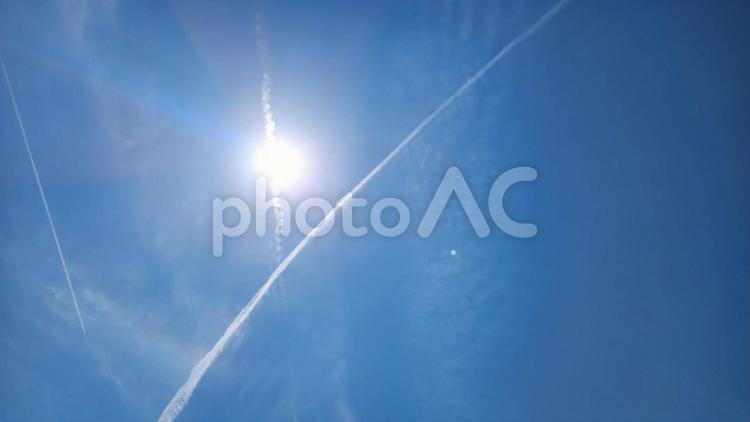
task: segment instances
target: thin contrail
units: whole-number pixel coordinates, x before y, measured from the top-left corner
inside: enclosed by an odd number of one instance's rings
[[[279,265],[231,323],[217,342],[195,366],[192,370],[188,379],[179,389],[160,415],[159,421],[173,421],[181,412],[187,404],[198,384],[207,370],[223,351],[227,343],[244,322],[267,293],[273,284],[288,266],[309,243],[315,237],[332,222],[335,214],[342,207],[376,175],[430,123],[448,106],[458,97],[464,93],[501,59],[517,46],[532,35],[568,4],[571,0],[561,0],[543,15],[532,25],[508,44],[470,78],[452,95],[442,103],[403,140],[398,144],[396,148],[361,180],[352,190],[341,198],[333,209],[324,218],[292,251]]]
[[[85,326],[81,314],[75,292],[73,288],[68,269],[48,205],[46,197],[37,169],[24,126],[16,101],[9,77],[2,56],[0,56],[0,63],[18,124],[31,165],[36,182],[46,214],[60,260],[67,284],[83,334],[86,335]]]

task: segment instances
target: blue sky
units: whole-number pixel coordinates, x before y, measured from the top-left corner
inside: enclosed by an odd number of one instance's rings
[[[359,194],[372,202],[389,195],[403,199],[412,208],[412,224],[404,236],[348,238],[339,229],[313,242],[291,265],[200,384],[180,420],[304,420],[745,421],[750,419],[750,221],[750,81],[748,7],[740,2],[573,2],[457,100]],[[263,139],[262,67],[256,43],[255,12],[264,12],[276,136],[297,143],[307,160],[303,180],[285,195],[294,204],[311,195],[336,201],[397,145],[411,130],[492,56],[548,9],[553,2],[468,1],[172,2],[70,0],[0,5],[0,45],[75,286],[88,335],[81,334],[7,91],[0,88],[0,321],[0,420],[155,420],[192,369],[275,267],[274,238],[248,235],[227,241],[221,259],[211,255],[211,200],[217,197],[253,198],[254,176],[247,159]],[[537,168],[539,180],[512,188],[505,202],[510,214],[540,226],[536,238],[516,239],[495,228],[488,238],[477,238],[457,202],[451,202],[430,239],[418,238],[415,227],[447,168],[459,166],[487,217],[487,192],[498,174],[518,165]],[[286,253],[302,238],[295,233],[282,243]]]

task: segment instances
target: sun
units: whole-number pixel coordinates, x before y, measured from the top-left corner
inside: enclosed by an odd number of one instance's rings
[[[256,171],[259,175],[266,177],[268,182],[271,187],[278,190],[288,188],[300,179],[304,168],[304,161],[302,155],[298,149],[291,145],[277,140],[266,142],[254,153],[254,163]]]

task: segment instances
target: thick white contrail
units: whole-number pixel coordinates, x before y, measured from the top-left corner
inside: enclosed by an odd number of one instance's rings
[[[262,73],[261,94],[262,108],[264,120],[264,143],[267,145],[276,142],[275,133],[276,124],[273,115],[271,104],[271,77],[269,60],[268,55],[268,44],[265,34],[265,16],[261,10],[257,10],[255,23],[256,43],[259,53]],[[284,215],[280,206],[273,206],[275,221],[274,239],[275,255],[275,264],[278,265],[281,260],[282,244],[282,227]],[[273,198],[280,196],[280,188],[271,185],[272,193]]]
[[[73,288],[68,269],[48,205],[45,193],[38,173],[33,155],[27,137],[24,124],[19,111],[9,77],[2,56],[0,56],[0,63],[18,124],[31,165],[36,182],[42,201],[53,237],[57,250],[68,287],[83,334],[86,335],[85,326],[80,311],[75,292]]]
[[[429,124],[447,107],[458,97],[462,95],[502,58],[542,27],[550,19],[566,6],[570,0],[562,0],[556,4],[527,29],[508,44],[487,63],[483,66],[454,93],[442,103],[403,140],[398,144],[396,148],[366,175],[353,189],[338,201],[336,205],[324,218],[292,251],[278,266],[231,323],[217,342],[196,365],[192,370],[188,379],[180,388],[159,417],[159,421],[172,421],[178,416],[187,404],[195,389],[207,370],[223,351],[226,345],[267,293],[274,283],[287,267],[310,242],[315,237],[322,233],[333,220],[336,212],[340,209],[414,139]]]
[[[275,139],[275,123],[270,103],[271,95],[271,79],[268,60],[268,45],[265,36],[265,17],[261,11],[257,11],[255,24],[256,38],[256,44],[259,51],[262,71],[262,103],[264,118],[265,142],[273,142]]]

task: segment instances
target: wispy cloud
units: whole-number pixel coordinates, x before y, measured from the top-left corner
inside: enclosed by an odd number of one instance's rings
[[[63,8],[62,21],[75,46],[81,48],[86,48],[86,30],[94,15],[100,18],[104,15],[109,15],[116,9],[118,0],[104,0],[100,1],[84,0],[59,0],[59,7]]]

